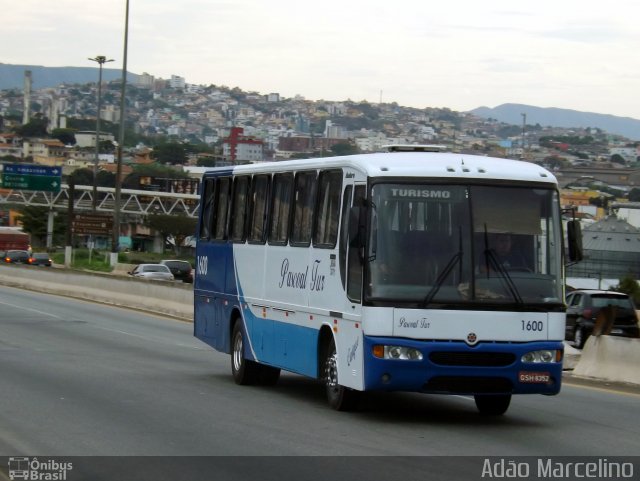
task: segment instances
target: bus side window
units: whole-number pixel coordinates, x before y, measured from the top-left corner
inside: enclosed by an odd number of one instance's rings
[[[226,239],[226,223],[227,219],[230,188],[231,183],[230,178],[220,178],[217,183],[215,206],[215,213],[213,238],[217,240],[222,240]]]
[[[204,182],[202,197],[203,201],[201,207],[202,211],[201,213],[199,239],[203,239],[208,240],[210,236],[213,211],[214,190],[215,186],[215,179],[209,178]]]
[[[246,233],[245,228],[247,215],[248,199],[248,194],[250,177],[246,176],[238,177],[234,180],[233,196],[231,212],[231,228],[230,237],[233,242],[244,242],[246,239]]]
[[[249,229],[249,242],[263,244],[268,201],[269,187],[270,176],[266,175],[258,175],[254,177],[251,192],[251,209]]]
[[[292,199],[293,181],[293,176],[290,174],[275,174],[273,180],[272,199],[270,215],[269,237],[268,235],[269,244],[276,245],[286,245],[288,238],[289,223]]]
[[[317,175],[315,171],[297,172],[295,179],[294,210],[291,228],[290,243],[293,246],[301,246],[306,247],[310,245],[311,239],[313,216],[317,185]]]
[[[316,212],[315,225],[313,243],[314,247],[334,248],[337,241],[340,210],[340,203],[342,188],[342,170],[321,171],[319,183],[318,200]]]

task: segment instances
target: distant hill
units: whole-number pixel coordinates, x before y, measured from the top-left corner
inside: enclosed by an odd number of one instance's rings
[[[544,108],[527,105],[507,103],[494,108],[480,107],[469,112],[481,118],[492,118],[505,123],[518,125],[522,124],[522,113],[526,114],[526,124],[567,128],[583,128],[592,127],[602,129],[609,133],[620,135],[633,140],[640,140],[640,120],[627,117],[620,117],[611,115],[577,111],[573,110],[556,108]]]
[[[97,82],[98,78],[98,66],[94,67],[49,67],[29,65],[13,65],[0,63],[0,90],[12,89],[16,88],[22,90],[24,87],[24,77],[26,69],[32,71],[32,88],[35,90],[44,88],[55,87],[63,83],[78,84],[84,84]],[[120,79],[122,75],[122,69],[103,67],[103,81],[110,81]],[[127,72],[127,83],[133,83],[138,75]]]

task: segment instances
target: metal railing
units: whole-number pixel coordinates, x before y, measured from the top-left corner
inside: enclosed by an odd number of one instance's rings
[[[121,199],[120,212],[128,214],[149,215],[186,215],[197,219],[200,195],[195,194],[185,194],[126,189],[121,189]],[[50,209],[67,210],[69,205],[69,188],[68,184],[62,184],[60,192],[36,191],[4,189],[0,191],[0,205],[28,205],[48,207]],[[74,190],[73,206],[75,211],[91,211],[93,207],[93,186],[75,185]],[[106,187],[97,187],[96,212],[113,213],[115,201],[115,189]]]

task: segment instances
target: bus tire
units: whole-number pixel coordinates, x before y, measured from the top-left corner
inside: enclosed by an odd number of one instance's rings
[[[496,416],[503,415],[507,410],[510,404],[512,395],[508,394],[506,395],[475,395],[474,397],[477,408],[481,415]]]
[[[355,409],[358,403],[360,392],[341,386],[338,382],[337,359],[337,353],[334,339],[332,338],[327,349],[327,353],[324,362],[323,375],[328,403],[331,408],[340,411],[350,411]]]
[[[264,365],[260,365],[259,379],[259,383],[264,386],[271,386],[276,385],[278,381],[281,373],[281,369],[270,366]]]
[[[234,324],[231,342],[231,365],[232,373],[235,383],[241,385],[251,385],[257,382],[260,372],[260,365],[253,361],[247,360],[244,356],[244,349],[245,339],[240,320]]]

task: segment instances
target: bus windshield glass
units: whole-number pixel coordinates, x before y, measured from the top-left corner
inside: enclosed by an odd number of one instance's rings
[[[556,190],[551,188],[464,185],[377,183],[371,189],[370,229],[367,250],[366,300],[372,302],[409,303],[424,307],[469,304],[502,304],[519,307],[562,303],[561,237],[559,204]]]

